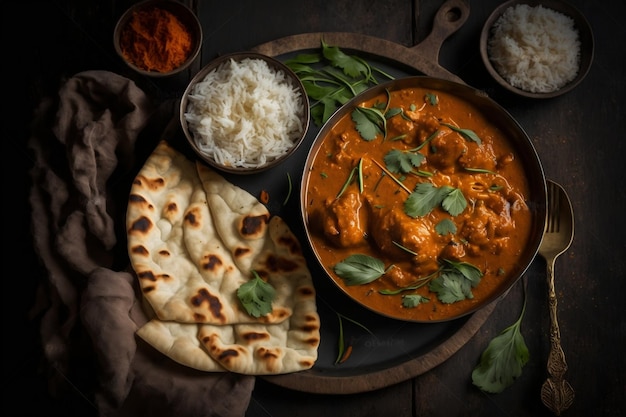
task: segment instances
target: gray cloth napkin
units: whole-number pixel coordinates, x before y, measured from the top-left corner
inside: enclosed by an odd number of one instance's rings
[[[141,151],[157,144],[173,113],[173,103],[154,105],[133,81],[107,71],[86,71],[69,78],[60,89],[58,99],[43,100],[34,121],[36,127],[28,145],[34,156],[31,193],[33,245],[48,275],[41,282],[38,301],[32,310],[41,316],[41,339],[48,365],[55,370],[49,384],[54,387],[55,379],[78,374],[92,380],[79,386],[91,387],[93,392],[84,392],[85,399],[92,402],[98,415],[116,417],[140,415],[153,416],[244,416],[254,385],[254,377],[227,373],[205,373],[182,366],[161,355],[135,335],[135,330],[147,321],[141,307],[137,282],[130,270],[126,245],[125,218],[126,204],[132,180],[147,154]],[[86,373],[71,368],[84,365],[77,358],[94,362]]]

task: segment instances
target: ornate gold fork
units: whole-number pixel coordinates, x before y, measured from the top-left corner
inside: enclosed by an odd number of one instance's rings
[[[544,236],[538,252],[546,261],[547,265],[548,298],[550,311],[550,350],[547,365],[548,377],[541,388],[541,398],[544,405],[557,415],[571,406],[575,396],[574,391],[570,384],[564,379],[564,375],[568,368],[563,350],[561,346],[560,333],[557,317],[557,300],[554,279],[554,267],[556,258],[570,247],[574,234],[574,223],[572,206],[569,198],[562,186],[548,179],[548,217]]]

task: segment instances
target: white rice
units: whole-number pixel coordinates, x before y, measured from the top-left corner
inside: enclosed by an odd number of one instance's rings
[[[488,45],[488,54],[497,72],[512,86],[534,93],[542,93],[556,91],[574,79],[578,72],[580,60],[580,45],[579,36],[572,18],[554,10],[541,6],[532,7],[523,3],[507,9],[495,24]]]
[[[192,87],[188,96],[188,104],[184,115],[198,148],[224,166],[243,167],[256,167],[266,164],[288,152],[294,145],[295,140],[302,134],[304,127],[302,122],[305,100],[283,72],[270,67],[264,60],[253,58],[246,58],[238,62],[233,59],[226,61],[206,75],[203,79]]]

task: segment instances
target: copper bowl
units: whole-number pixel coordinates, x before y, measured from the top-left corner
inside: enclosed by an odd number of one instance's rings
[[[583,81],[591,67],[594,54],[594,40],[591,26],[583,14],[576,8],[564,1],[558,0],[509,0],[497,7],[486,20],[483,26],[480,37],[480,52],[482,60],[488,72],[497,83],[508,91],[517,95],[530,98],[550,98],[562,95],[570,91]],[[507,9],[518,5],[526,5],[534,7],[540,6],[560,13],[572,19],[579,38],[580,46],[579,67],[576,77],[560,88],[549,92],[535,92],[527,91],[512,85],[499,73],[490,58],[488,45],[493,32],[494,25]]]
[[[542,240],[546,218],[546,181],[542,165],[532,142],[518,122],[503,108],[483,92],[466,85],[446,80],[424,76],[412,76],[387,82],[368,89],[341,107],[323,126],[314,140],[304,166],[300,191],[301,215],[308,243],[317,261],[327,276],[341,292],[365,308],[389,318],[412,322],[431,323],[453,320],[477,311],[503,296],[522,276],[534,260]],[[333,251],[335,258],[343,258],[361,252],[361,246],[347,247],[337,247],[321,235],[319,228],[325,220],[309,216],[309,207],[316,205],[322,207],[317,201],[332,201],[337,198],[337,190],[346,180],[315,169],[314,163],[318,155],[324,158],[334,155],[321,146],[331,135],[338,136],[337,123],[351,115],[356,106],[365,102],[383,100],[387,91],[403,90],[415,87],[438,93],[444,93],[470,105],[472,114],[479,115],[500,132],[515,153],[515,158],[523,168],[528,188],[526,201],[531,217],[529,229],[525,229],[528,237],[516,258],[507,265],[506,275],[496,280],[497,284],[487,290],[480,298],[466,304],[462,309],[449,315],[443,312],[436,317],[427,310],[417,311],[411,308],[399,308],[400,304],[397,299],[373,303],[372,298],[377,297],[381,300],[389,295],[380,296],[372,284],[350,285],[337,275],[333,265],[325,264],[320,254]],[[349,135],[345,140],[346,153],[355,161],[359,156],[359,152],[349,149],[352,139]],[[317,186],[311,193],[313,176],[329,183],[326,187]],[[350,210],[342,206],[331,213]],[[368,231],[364,226],[365,240],[369,240]],[[422,306],[426,309],[432,308],[432,302]],[[350,186],[355,187],[359,180],[355,179]],[[387,138],[383,142],[390,143],[394,141]],[[391,265],[395,263],[395,259],[388,259]],[[360,222],[345,221],[352,225]],[[339,160],[351,159],[337,156]],[[364,172],[364,177],[367,181],[368,174]],[[406,254],[397,260],[406,259]],[[361,201],[363,208],[368,204]],[[380,207],[386,206],[383,200]],[[410,148],[416,145],[406,144]],[[360,178],[356,173],[353,178]],[[347,176],[349,172],[341,172]]]
[[[188,68],[196,59],[200,52],[203,40],[203,34],[201,24],[199,20],[192,10],[180,2],[173,0],[145,0],[134,5],[127,9],[119,19],[115,27],[113,35],[114,48],[117,54],[126,64],[129,67],[141,75],[158,78],[172,76],[181,72]],[[192,44],[187,59],[174,69],[164,72],[142,68],[139,63],[134,62],[125,55],[121,45],[121,38],[123,32],[135,13],[142,11],[148,11],[156,8],[159,8],[172,13],[189,32]]]
[[[305,88],[298,76],[282,62],[269,56],[253,52],[237,52],[220,56],[201,69],[193,78],[188,85],[181,98],[179,117],[181,126],[188,143],[200,159],[215,168],[228,173],[248,175],[258,173],[276,167],[294,154],[305,138],[310,124],[310,109]],[[270,69],[283,74],[284,78],[299,96],[302,107],[298,109],[300,122],[302,128],[297,137],[292,138],[293,143],[289,150],[276,157],[268,158],[266,162],[260,165],[252,166],[226,165],[216,160],[214,156],[204,150],[198,145],[194,130],[186,118],[190,101],[190,94],[196,84],[204,80],[210,73],[229,61],[233,60],[238,63],[246,59],[259,60],[265,61]],[[282,123],[278,120],[271,120],[272,123]]]

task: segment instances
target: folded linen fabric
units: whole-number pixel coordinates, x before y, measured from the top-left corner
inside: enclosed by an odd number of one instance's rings
[[[155,105],[133,81],[107,71],[89,71],[79,73],[67,80],[60,89],[58,98],[44,100],[38,110],[29,144],[34,160],[31,172],[31,193],[33,245],[46,272],[41,280],[39,300],[32,310],[40,316],[41,340],[49,367],[54,370],[51,385],[60,384],[61,378],[77,378],[82,382],[74,384],[94,406],[94,414],[118,417],[134,415],[169,416],[173,415],[240,416],[245,414],[254,384],[254,377],[228,373],[207,373],[184,367],[155,353],[154,349],[136,336],[134,332],[148,320],[141,307],[137,285],[129,269],[124,220],[128,193],[135,174],[135,159],[141,158],[142,147],[153,149],[174,113],[174,101]]]

